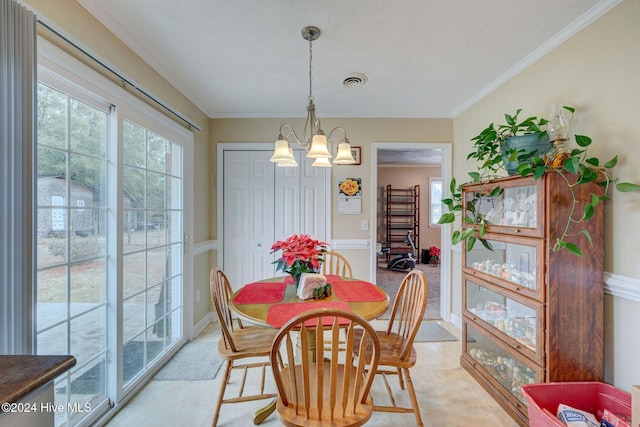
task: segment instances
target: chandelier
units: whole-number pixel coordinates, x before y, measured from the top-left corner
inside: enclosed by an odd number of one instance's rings
[[[328,149],[327,144],[334,132],[339,131],[345,135],[338,146],[338,153],[332,163],[337,164],[355,164],[356,162],[351,153],[351,147],[345,131],[342,127],[337,127],[332,130],[327,137],[321,127],[320,122],[315,115],[315,106],[312,91],[312,42],[320,37],[320,31],[317,27],[307,26],[301,32],[303,38],[309,42],[309,90],[306,122],[303,130],[302,139],[299,138],[294,129],[289,123],[283,123],[280,127],[275,143],[275,149],[270,161],[275,162],[280,167],[296,167],[297,163],[293,155],[293,151],[288,142],[292,139],[307,152],[306,157],[317,159],[311,165],[317,167],[331,167],[330,160],[332,156]],[[284,130],[288,130],[285,137]]]

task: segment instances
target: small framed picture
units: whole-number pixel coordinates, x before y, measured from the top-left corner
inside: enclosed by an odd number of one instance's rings
[[[361,147],[359,146],[351,146],[351,153],[356,162],[355,161],[355,165],[361,165]]]

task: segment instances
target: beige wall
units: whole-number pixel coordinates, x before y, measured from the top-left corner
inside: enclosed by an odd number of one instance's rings
[[[638,43],[640,39],[640,0],[627,0],[507,83],[454,119],[358,119],[336,120],[322,118],[325,129],[343,125],[352,143],[362,147],[362,166],[339,166],[332,170],[333,194],[340,178],[363,177],[363,215],[337,216],[337,205],[333,213],[332,236],[339,239],[356,238],[375,240],[373,227],[368,231],[360,231],[360,220],[376,218],[371,208],[373,166],[371,162],[371,143],[376,142],[454,142],[454,176],[464,177],[470,168],[465,158],[470,146],[469,140],[490,122],[500,120],[502,114],[522,107],[527,113],[545,116],[552,102],[571,104],[579,108],[575,131],[592,136],[595,142],[593,153],[607,159],[614,153],[621,159],[615,173],[627,181],[640,183],[640,169],[636,165],[636,157],[640,152],[640,83],[640,59]],[[74,0],[23,0],[44,18],[127,74],[191,119],[203,126],[203,132],[195,132],[194,172],[194,243],[216,238],[216,142],[272,142],[282,120],[208,120],[204,114],[110,33]],[[640,345],[635,328],[640,324],[640,303],[609,296],[606,300],[606,380],[628,390],[631,383],[640,383],[640,372],[634,365],[640,358]],[[606,221],[605,270],[611,273],[640,280],[640,241],[635,225],[640,223],[640,197],[636,194],[612,193],[612,200],[606,204]],[[196,257],[194,288],[208,296],[208,270],[215,262],[214,250]],[[460,316],[460,253],[454,252],[451,266],[453,277],[452,311]],[[357,255],[354,274],[365,277],[369,275],[370,256],[359,251],[350,251]],[[209,310],[205,299],[195,306],[194,322],[201,320]],[[302,125],[302,119],[290,121],[299,129]]]
[[[36,12],[39,17],[106,61],[190,119],[202,127],[202,132],[194,131],[194,164],[192,170],[194,174],[194,235],[192,241],[196,243],[208,240],[211,236],[209,225],[210,170],[209,163],[209,118],[175,88],[169,84],[155,71],[136,55],[74,0],[26,0],[22,2]],[[204,267],[201,261],[196,260],[194,272],[194,292],[200,290],[203,297],[199,303],[194,302],[194,325],[209,314],[208,297],[208,267]],[[39,33],[82,61],[87,61],[84,57],[41,27]],[[210,255],[204,254],[205,259]],[[167,120],[174,120],[168,116]]]
[[[463,178],[471,167],[465,160],[471,144],[468,140],[492,121],[501,121],[504,113],[513,113],[520,107],[528,115],[546,116],[552,103],[576,106],[577,110],[574,133],[591,136],[594,142],[592,153],[605,161],[617,154],[620,159],[614,173],[625,181],[640,183],[640,168],[636,165],[640,151],[640,82],[640,0],[626,0],[485,98],[454,118],[454,176]],[[629,391],[631,384],[640,384],[640,371],[637,367],[640,351],[637,328],[640,323],[640,303],[607,295],[605,306],[606,354],[605,380]],[[640,278],[640,241],[637,226],[640,222],[640,193],[625,193],[611,192],[611,200],[605,204],[605,271],[637,282]],[[460,283],[460,253],[455,251],[452,273],[453,284]],[[460,287],[454,285],[452,298],[456,315],[461,315]]]
[[[419,241],[415,242],[419,249],[417,255],[420,261],[422,249],[427,249],[433,245],[440,247],[441,226],[431,226],[429,223],[429,215],[430,215],[429,204],[430,199],[429,178],[441,178],[441,167],[437,166],[379,166],[377,169],[377,177],[378,209],[376,221],[377,242],[384,242],[386,237],[386,206],[384,202],[386,195],[386,189],[387,185],[399,188],[408,188],[416,185],[420,185],[420,190]]]
[[[344,165],[332,167],[331,174],[332,201],[337,199],[339,181],[347,177],[362,178],[362,215],[338,215],[337,203],[332,203],[331,239],[367,239],[375,243],[375,224],[376,212],[372,212],[371,205],[376,192],[372,187],[372,177],[376,171],[372,161],[372,144],[378,142],[420,142],[447,143],[452,141],[452,119],[326,119],[320,116],[324,130],[328,133],[333,127],[340,126],[344,128],[352,145],[361,147],[361,165]],[[273,142],[278,133],[279,126],[285,121],[291,123],[299,132],[304,126],[304,119],[214,119],[211,126],[213,143],[224,142]],[[356,277],[370,278],[374,259],[373,250],[349,250],[342,251],[350,260]],[[215,196],[212,190],[212,229],[215,229]],[[211,154],[211,166],[217,167],[217,150],[212,147]],[[360,223],[364,219],[369,220],[369,230],[361,230]]]

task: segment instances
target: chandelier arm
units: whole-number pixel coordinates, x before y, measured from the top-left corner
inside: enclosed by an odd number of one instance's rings
[[[347,141],[348,142],[347,134],[345,129],[341,127],[334,127],[336,128],[332,129],[327,137],[327,140],[330,141],[331,137],[334,132],[334,131],[339,130],[343,132],[344,134],[344,136],[343,141]]]
[[[284,122],[286,123],[281,124],[279,132],[280,136],[283,136],[283,128],[287,127],[290,131],[291,132],[288,132],[284,138],[288,141],[290,136],[293,136],[294,139],[297,144],[302,148],[308,151],[308,148],[309,144],[303,143],[298,137],[293,126],[288,123]]]

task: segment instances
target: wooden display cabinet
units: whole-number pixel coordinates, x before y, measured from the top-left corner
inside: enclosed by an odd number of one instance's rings
[[[464,185],[463,204],[473,203],[476,212],[481,213],[488,223],[485,237],[493,247],[491,252],[477,241],[472,250],[463,250],[462,268],[463,306],[463,343],[461,364],[521,426],[528,425],[526,402],[519,387],[523,384],[562,381],[602,381],[604,366],[603,345],[603,203],[599,204],[592,219],[571,232],[587,228],[592,238],[592,247],[584,237],[565,239],[580,245],[583,253],[581,258],[565,250],[553,252],[553,245],[566,226],[572,206],[572,200],[562,176],[552,171],[535,181],[532,177],[509,177],[488,182]],[[595,183],[574,187],[578,200],[590,200],[589,193],[602,194],[602,188]],[[498,185],[502,190],[498,196],[490,197],[489,193]],[[575,217],[583,213],[583,205],[579,203],[574,212]]]

